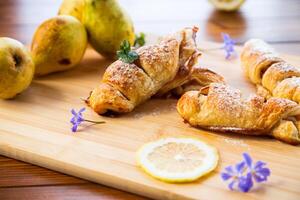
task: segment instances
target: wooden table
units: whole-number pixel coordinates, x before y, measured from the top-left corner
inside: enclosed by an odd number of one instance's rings
[[[249,0],[242,8],[240,12],[229,14],[215,11],[211,5],[205,0],[155,0],[149,1],[127,0],[120,0],[121,4],[125,7],[132,17],[137,31],[149,32],[157,34],[165,34],[183,27],[193,25],[198,25],[200,29],[199,37],[204,40],[220,41],[220,32],[227,32],[240,43],[252,37],[259,37],[264,39],[273,44],[279,51],[290,54],[299,55],[300,49],[300,0],[267,0],[263,1],[259,0]],[[94,199],[144,199],[144,198],[96,184],[21,162],[8,158],[0,156],[0,198],[5,200],[16,199],[20,200],[25,199],[35,200],[38,199]],[[61,1],[45,0],[38,1],[34,0],[8,0],[4,1],[0,1],[0,36],[5,36],[15,38],[26,44],[29,44],[34,31],[40,22],[48,18],[55,15],[59,6]]]

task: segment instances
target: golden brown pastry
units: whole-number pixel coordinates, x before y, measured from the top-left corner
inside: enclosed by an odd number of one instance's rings
[[[195,42],[195,36],[198,28],[186,28],[179,32],[163,39],[160,43],[142,47],[136,50],[140,57],[132,64],[125,63],[120,60],[114,62],[106,69],[101,82],[91,93],[87,101],[88,105],[93,108],[96,113],[103,114],[110,110],[117,113],[124,113],[132,111],[138,105],[150,98],[154,95],[161,96],[170,91],[179,87],[184,84],[190,85],[195,84],[193,81],[198,81],[198,85],[206,85],[214,81],[223,81],[222,77],[210,71],[201,69],[195,66],[200,55]],[[209,77],[205,80],[202,76],[209,73]]]
[[[290,99],[300,104],[300,70],[297,68],[287,63],[279,57],[269,45],[263,41],[258,39],[252,39],[246,42],[242,51],[241,58],[242,65],[244,68],[246,74],[252,82],[257,85],[257,90],[258,94],[267,98],[270,98],[271,96]]]
[[[184,94],[179,100],[177,106],[177,110],[184,120],[193,126],[215,131],[239,133],[249,135],[269,135],[274,137],[279,140],[292,144],[300,144],[299,130],[300,126],[300,106],[296,103],[287,99],[279,98],[270,98],[265,102],[263,97],[257,96],[251,96],[248,98],[243,98],[241,92],[238,90],[220,83],[213,83],[209,86],[205,87],[198,91],[190,91]]]

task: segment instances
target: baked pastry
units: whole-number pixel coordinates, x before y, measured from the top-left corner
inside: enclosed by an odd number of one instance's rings
[[[270,98],[271,96],[290,99],[300,104],[300,70],[297,68],[289,64],[279,57],[278,55],[268,44],[261,40],[257,39],[252,39],[246,42],[242,51],[241,58],[242,65],[246,74],[253,83],[257,85],[257,90],[258,94],[267,98]]]
[[[270,135],[277,139],[290,144],[300,144],[300,106],[296,103],[287,99],[273,97],[267,100],[267,101],[262,97],[254,95],[246,99],[243,98],[241,92],[238,90],[220,83],[213,83],[197,91],[190,91],[184,94],[179,100],[177,106],[177,110],[186,122],[193,126],[215,131],[226,132],[232,132],[250,135]]]
[[[210,83],[219,82],[225,82],[223,77],[212,71],[206,68],[201,67],[196,65],[185,65],[181,67],[180,67],[178,72],[177,73],[175,78],[170,82],[164,85],[154,96],[159,97],[169,95],[180,97],[183,94],[188,91],[194,90],[198,90],[205,86],[209,85]]]
[[[150,98],[154,95],[161,96],[172,90],[184,85],[192,85],[196,82],[200,85],[206,85],[215,81],[223,81],[223,78],[213,72],[195,67],[198,59],[201,54],[197,49],[195,38],[198,28],[186,28],[175,34],[166,37],[157,44],[142,47],[136,50],[139,58],[131,64],[118,60],[113,63],[106,69],[101,82],[91,93],[86,103],[95,110],[94,111],[100,114],[104,114],[108,111],[112,111],[116,113],[124,113],[132,111],[138,105]],[[206,79],[204,78],[208,73],[209,75]]]

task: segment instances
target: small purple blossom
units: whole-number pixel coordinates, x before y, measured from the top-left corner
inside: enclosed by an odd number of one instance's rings
[[[249,154],[245,153],[243,153],[243,157],[246,165],[247,165],[248,169],[248,173],[253,177],[256,182],[262,182],[267,181],[267,177],[270,176],[271,173],[269,169],[264,166],[267,164],[261,161],[257,161],[253,166],[252,160]]]
[[[235,45],[235,41],[231,39],[232,38],[228,35],[230,34],[225,33],[221,33],[223,39],[223,43],[224,45],[222,48],[225,50],[226,56],[225,58],[228,59],[234,54],[235,54],[234,45]]]
[[[70,121],[72,124],[73,125],[71,130],[73,131],[71,132],[76,132],[78,127],[84,120],[83,115],[82,117],[82,112],[86,111],[85,110],[85,108],[81,108],[77,113],[73,108],[71,111],[71,112],[73,116]]]
[[[248,192],[253,186],[253,180],[254,180],[258,183],[262,182],[267,180],[267,178],[270,174],[270,170],[264,166],[267,164],[261,161],[257,161],[253,166],[252,160],[249,154],[245,153],[243,153],[243,161],[238,163],[234,166],[227,166],[224,171],[224,172],[221,173],[221,178],[225,181],[230,181],[228,185],[229,189],[232,190],[236,188],[243,192]]]
[[[206,49],[198,48],[201,51],[207,51],[224,50],[226,55],[225,56],[226,59],[230,59],[232,57],[236,55],[236,51],[235,51],[234,47],[236,43],[230,36],[229,34],[225,33],[221,33],[221,34],[223,41],[223,45],[221,47],[211,48]]]
[[[71,111],[72,115],[73,115],[70,121],[72,125],[72,129],[71,127],[72,132],[76,132],[78,128],[79,125],[83,122],[89,122],[97,124],[104,123],[106,122],[100,121],[98,122],[84,119],[82,113],[86,110],[85,108],[81,108],[77,113],[73,108]]]
[[[239,188],[240,186],[241,180],[243,173],[243,172],[245,168],[245,163],[243,162],[239,162],[241,163],[238,163],[234,166],[229,166],[225,168],[225,172],[222,172],[221,174],[221,178],[225,181],[230,180],[230,182],[228,186],[230,190],[233,190],[237,183]],[[241,187],[243,188],[245,187],[242,183]]]

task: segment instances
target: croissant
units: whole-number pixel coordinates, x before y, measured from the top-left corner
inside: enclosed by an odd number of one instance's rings
[[[177,106],[178,112],[186,122],[193,126],[215,131],[226,132],[232,132],[250,135],[267,135],[272,136],[277,139],[290,144],[300,144],[300,117],[300,106],[296,103],[287,99],[273,97],[267,100],[267,101],[262,97],[254,95],[246,99],[243,98],[241,92],[238,90],[220,83],[213,83],[197,91],[190,91],[184,94],[179,100]]]
[[[278,55],[268,44],[261,40],[257,39],[252,39],[245,43],[242,51],[241,58],[242,65],[246,74],[253,83],[257,85],[258,94],[267,98],[269,98],[272,96],[282,98],[286,98],[294,101],[300,104],[300,70],[281,59]]]
[[[191,85],[197,82],[198,86],[207,85],[212,82],[217,81],[222,82],[223,78],[213,72],[195,66],[201,53],[197,49],[195,39],[198,28],[186,28],[175,34],[166,37],[157,44],[142,47],[136,50],[139,57],[134,63],[129,64],[118,60],[113,63],[106,69],[101,82],[91,93],[87,100],[87,104],[99,114],[104,114],[109,111],[117,113],[123,113],[130,112],[138,105],[155,95],[162,96],[171,90],[175,90],[183,85]],[[203,77],[209,75],[206,79]]]

